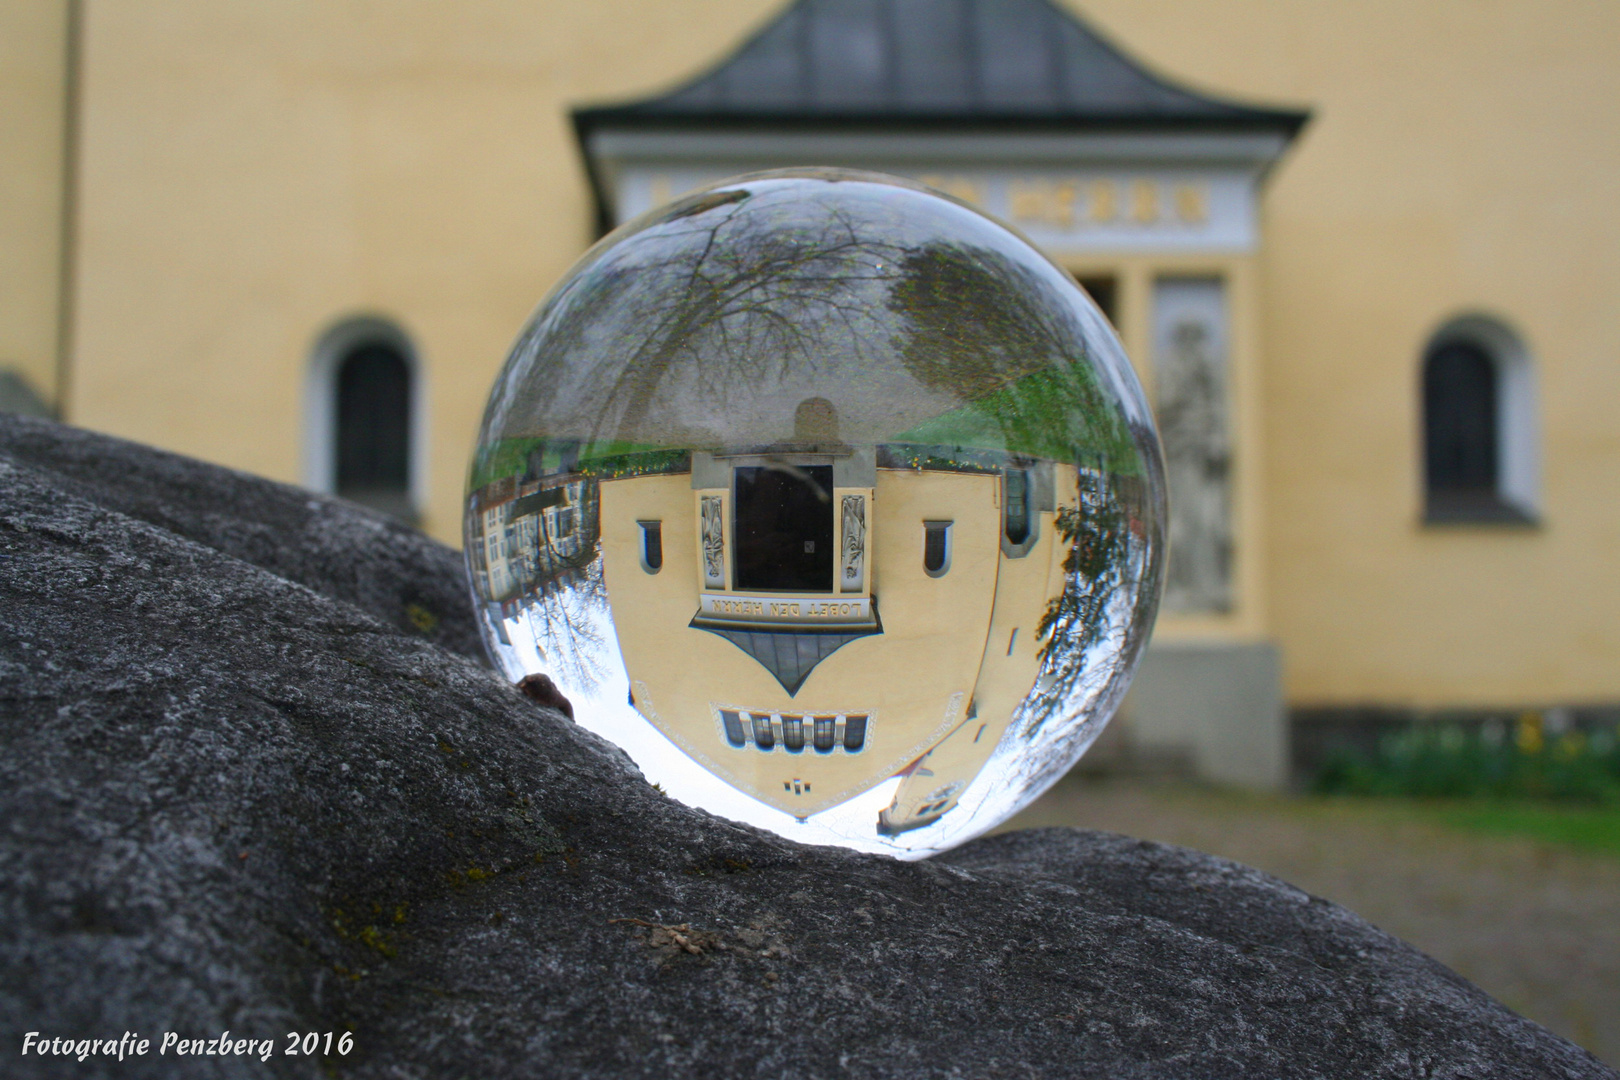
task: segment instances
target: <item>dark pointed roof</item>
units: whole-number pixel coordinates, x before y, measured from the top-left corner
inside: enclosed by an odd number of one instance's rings
[[[1205,128],[1263,130],[1292,135],[1308,118],[1305,112],[1250,107],[1195,92],[1152,74],[1049,0],[798,0],[713,70],[666,94],[619,105],[575,110],[573,118],[582,141],[596,128],[789,125],[1028,126],[1064,128]]]

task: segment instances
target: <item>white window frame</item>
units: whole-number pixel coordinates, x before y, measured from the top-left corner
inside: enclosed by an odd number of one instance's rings
[[[311,353],[305,384],[303,458],[304,486],[329,496],[336,494],[337,376],[341,361],[355,348],[366,341],[382,341],[395,348],[405,360],[410,378],[408,492],[411,507],[419,514],[427,504],[427,403],[425,363],[410,337],[395,320],[379,315],[359,315],[339,320],[320,336]]]

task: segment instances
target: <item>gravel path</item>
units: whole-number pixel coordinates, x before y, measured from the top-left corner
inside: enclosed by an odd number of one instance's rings
[[[1067,825],[1117,832],[1194,848],[1252,865],[1341,904],[1442,961],[1515,1010],[1583,1046],[1611,1065],[1620,1065],[1620,859],[1575,852],[1533,841],[1476,834],[1414,819],[1399,806],[1371,801],[1294,799],[1236,794],[1189,787],[1066,779],[1004,828]]]

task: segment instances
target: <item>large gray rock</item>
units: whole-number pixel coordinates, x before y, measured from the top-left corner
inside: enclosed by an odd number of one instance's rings
[[[506,686],[479,663],[455,555],[362,509],[49,423],[8,417],[0,420],[0,1071],[8,1076],[1197,1077],[1614,1077],[1589,1055],[1507,1010],[1456,975],[1340,908],[1232,862],[1114,835],[1054,830],[989,838],[922,865],[796,845],[673,803],[643,781],[620,753]],[[234,1038],[275,1039],[272,1059],[148,1056],[119,1061],[18,1055],[25,1031],[59,1038],[216,1037],[227,1028]],[[353,1052],[324,1061],[283,1055],[288,1032],[353,1031]]]

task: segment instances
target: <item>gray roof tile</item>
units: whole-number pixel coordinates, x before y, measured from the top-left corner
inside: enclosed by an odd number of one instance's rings
[[[935,124],[1029,123],[1060,126],[1210,126],[1295,131],[1307,118],[1304,112],[1252,107],[1197,93],[1150,73],[1049,0],[798,0],[715,68],[673,91],[630,103],[575,111],[581,134],[594,127],[681,124],[884,122]]]

